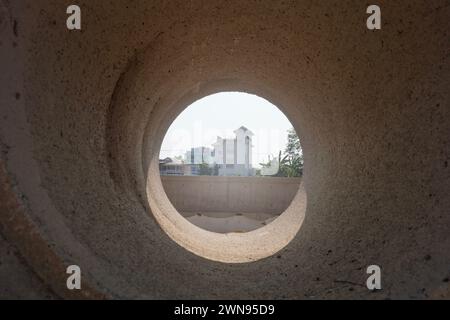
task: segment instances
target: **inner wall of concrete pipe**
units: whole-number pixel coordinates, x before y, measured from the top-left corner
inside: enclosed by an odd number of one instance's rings
[[[383,19],[388,22],[382,32],[370,32],[361,23],[366,8],[358,2],[328,4],[306,1],[293,3],[245,2],[226,5],[220,1],[192,3],[173,1],[164,4],[145,2],[129,5],[129,1],[99,2],[78,1],[91,12],[83,16],[83,32],[71,33],[57,22],[66,20],[60,5],[49,1],[1,3],[2,68],[1,79],[1,234],[18,259],[1,268],[1,282],[20,272],[21,285],[13,290],[19,298],[27,295],[94,298],[336,298],[449,298],[450,224],[450,175],[448,167],[450,143],[448,56],[445,49],[448,12],[439,0],[432,4],[399,1],[390,5]],[[296,205],[295,198],[285,217],[273,231],[287,230],[283,239],[273,240],[263,228],[242,238],[226,240],[178,220],[157,176],[156,155],[168,125],[189,103],[211,93],[229,90],[250,92],[270,100],[285,113],[302,139],[306,165],[303,186],[296,197],[307,196],[307,208]],[[366,267],[375,264],[383,268],[383,290],[373,293],[365,288]],[[66,267],[74,263],[82,267],[84,291],[66,291]],[[271,240],[270,251],[257,243]]]
[[[176,211],[164,191],[159,176],[159,152],[163,138],[172,122],[187,105],[206,95],[224,90],[233,91],[253,90],[259,93],[271,91],[257,88],[262,81],[257,78],[251,79],[244,73],[231,74],[225,70],[212,71],[214,78],[209,79],[203,74],[199,74],[188,64],[182,68],[175,68],[174,64],[184,64],[179,61],[179,51],[173,55],[169,53],[163,57],[156,58],[155,53],[161,44],[154,43],[150,49],[140,55],[139,62],[133,63],[116,88],[115,97],[111,108],[110,131],[113,138],[110,142],[112,162],[111,166],[113,173],[118,168],[126,168],[122,176],[129,177],[127,181],[121,181],[136,192],[135,196],[171,238],[189,251],[212,260],[231,263],[242,262],[251,262],[272,255],[287,245],[294,237],[302,224],[306,207],[306,195],[303,185],[289,208],[275,221],[269,225],[256,231],[243,234],[226,234],[221,235],[201,229],[191,224]],[[164,70],[172,70],[167,87],[154,82],[161,82],[161,75],[155,72],[162,66]],[[197,68],[202,69],[217,66],[217,56],[210,56],[214,61],[204,60],[198,63]],[[199,58],[194,55],[184,54],[182,59],[189,61]],[[122,139],[124,130],[130,139]],[[189,53],[189,46],[181,50]],[[232,76],[242,77],[242,79],[231,79]],[[234,64],[238,67],[240,62],[236,60]],[[149,97],[151,91],[153,98]]]

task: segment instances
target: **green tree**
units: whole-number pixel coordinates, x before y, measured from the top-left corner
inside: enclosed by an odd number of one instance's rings
[[[199,175],[213,175],[213,170],[207,163],[203,163],[199,165]]]
[[[212,175],[214,176],[218,176],[219,174],[219,166],[218,164],[214,164],[213,168],[212,169]]]
[[[288,130],[288,141],[285,150],[285,154],[292,158],[302,158],[302,151],[299,137],[298,136],[293,128],[292,128]]]
[[[303,172],[303,163],[304,163],[300,140],[293,128],[288,130],[288,140],[283,156],[280,150],[279,159],[280,167],[277,176],[292,177],[298,177],[302,176]]]

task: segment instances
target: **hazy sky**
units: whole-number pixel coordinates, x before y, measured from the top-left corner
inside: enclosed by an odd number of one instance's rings
[[[160,158],[171,157],[182,155],[192,147],[204,146],[211,148],[218,136],[229,138],[234,138],[233,131],[241,126],[245,126],[254,133],[253,140],[253,167],[259,167],[259,162],[267,162],[268,155],[277,156],[279,151],[284,150],[287,140],[287,130],[293,126],[283,113],[275,106],[266,100],[255,95],[237,92],[224,92],[211,95],[198,100],[186,108],[171,125],[164,139],[161,150]]]

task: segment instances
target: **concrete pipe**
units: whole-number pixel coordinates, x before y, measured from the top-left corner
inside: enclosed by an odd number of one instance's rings
[[[259,299],[348,298],[376,299],[395,298],[450,298],[450,167],[450,116],[448,35],[450,11],[447,1],[378,1],[382,11],[382,30],[367,30],[366,4],[360,1],[96,1],[78,0],[81,11],[81,30],[67,30],[66,3],[59,1],[5,1],[0,2],[1,122],[0,141],[0,298],[185,298]],[[180,217],[163,191],[156,163],[161,143],[168,126],[188,104],[200,98],[220,91],[240,91],[256,94],[276,104],[290,119],[301,139],[305,157],[305,173],[302,186],[287,211],[272,224],[244,235],[225,236],[201,230]],[[373,292],[365,287],[368,265],[381,266],[383,289]],[[75,264],[82,269],[82,290],[66,290],[66,267]]]

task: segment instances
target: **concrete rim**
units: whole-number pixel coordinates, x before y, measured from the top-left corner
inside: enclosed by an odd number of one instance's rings
[[[247,82],[239,79],[200,79],[195,86],[177,86],[177,91],[173,92],[173,87],[163,93],[154,105],[147,103],[146,92],[152,92],[147,76],[153,67],[154,55],[154,46],[146,52],[135,60],[139,63],[134,63],[126,72],[116,88],[114,97],[124,97],[114,101],[112,110],[126,106],[126,110],[140,110],[147,109],[151,110],[143,122],[143,117],[130,117],[134,123],[127,122],[127,128],[137,131],[133,135],[134,141],[126,144],[136,146],[132,154],[137,155],[142,154],[142,162],[130,162],[134,157],[122,157],[119,152],[128,152],[124,149],[113,149],[112,152],[117,152],[115,159],[119,159],[120,163],[112,163],[111,172],[117,168],[128,168],[129,174],[124,175],[134,177],[135,189],[135,197],[140,199],[147,212],[155,218],[163,230],[178,244],[191,252],[207,259],[227,263],[243,263],[255,261],[271,256],[286,246],[295,236],[301,227],[306,211],[306,194],[303,184],[287,209],[274,221],[268,225],[254,231],[245,233],[220,234],[204,230],[194,225],[187,220],[177,211],[168,198],[161,183],[158,166],[159,160],[159,151],[164,137],[170,125],[183,110],[189,105],[200,98],[219,92],[234,91],[244,92],[257,95],[269,101],[261,92],[265,90],[254,91],[255,86],[249,86]],[[114,123],[120,122],[114,115],[111,119]],[[176,100],[170,100],[167,96],[180,97]],[[139,144],[143,145],[140,153]],[[297,126],[296,131],[301,132]]]

